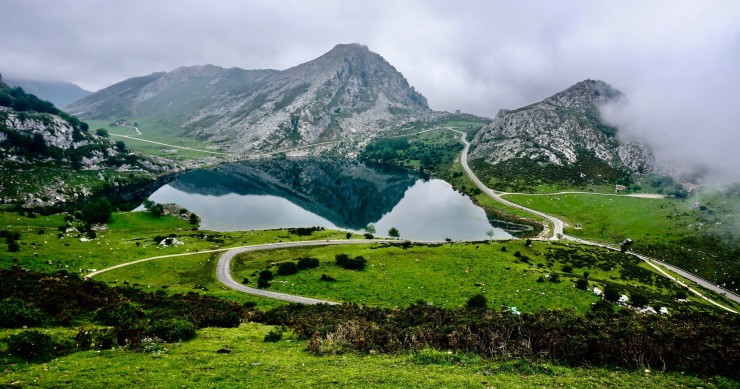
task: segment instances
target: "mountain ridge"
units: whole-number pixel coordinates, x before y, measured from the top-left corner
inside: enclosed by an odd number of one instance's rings
[[[86,119],[110,119],[122,117],[152,117],[172,129],[172,133],[220,143],[231,152],[266,151],[321,142],[351,140],[355,143],[392,127],[432,114],[425,97],[415,90],[402,75],[380,55],[359,44],[340,44],[318,58],[281,71],[268,69],[248,70],[237,68],[226,69],[213,65],[180,67],[170,72],[159,72],[122,81],[74,103],[70,108],[71,112]]]

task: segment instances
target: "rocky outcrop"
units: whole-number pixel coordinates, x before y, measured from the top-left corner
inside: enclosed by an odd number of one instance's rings
[[[654,167],[654,159],[649,148],[636,140],[625,140],[617,138],[617,130],[605,124],[601,119],[599,110],[602,105],[619,98],[622,93],[602,81],[586,80],[538,103],[515,110],[501,110],[490,124],[481,129],[472,142],[471,151],[471,158],[481,158],[492,165],[515,159],[528,159],[540,164],[569,165],[576,163],[580,155],[592,155],[616,169],[626,169],[632,172],[645,173],[652,171]]]

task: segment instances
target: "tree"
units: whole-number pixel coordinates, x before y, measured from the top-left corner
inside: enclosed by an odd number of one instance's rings
[[[150,212],[153,216],[159,217],[163,215],[164,213],[164,206],[153,201],[148,199],[145,199],[142,204],[146,210]]]
[[[372,224],[368,224],[364,229],[367,233],[371,234],[375,234],[376,233],[376,229],[374,225]]]
[[[125,152],[126,150],[126,146],[124,142],[122,141],[117,141],[115,144],[117,150],[121,152]]]
[[[636,292],[630,295],[630,299],[631,305],[632,305],[636,307],[642,307],[646,306],[649,302],[648,298],[644,295]]]
[[[89,223],[105,223],[109,221],[112,215],[113,208],[110,202],[106,198],[101,198],[96,201],[89,202],[82,207],[82,220]]]
[[[476,294],[468,299],[467,303],[467,307],[470,308],[486,308],[487,306],[487,301],[486,297],[481,294]]]
[[[576,287],[579,289],[584,290],[588,290],[588,282],[585,278],[581,278],[576,281]]]
[[[196,214],[192,213],[191,212],[189,219],[190,224],[193,225],[197,225],[200,223],[200,219]]]
[[[289,261],[291,262],[284,262],[279,264],[277,273],[280,275],[290,275],[295,274],[298,272],[298,268],[295,262]]]
[[[400,237],[400,233],[398,229],[394,227],[391,227],[388,231],[388,235],[391,237],[398,238]]]
[[[486,235],[489,237],[489,241],[491,241],[494,235],[494,230],[491,229],[491,230],[486,231]]]
[[[107,130],[103,128],[100,128],[96,129],[96,135],[100,136],[101,137],[108,138],[109,136],[109,134]]]
[[[616,302],[618,301],[620,297],[620,293],[618,289],[615,287],[611,285],[607,285],[604,290],[604,297],[607,301]]]

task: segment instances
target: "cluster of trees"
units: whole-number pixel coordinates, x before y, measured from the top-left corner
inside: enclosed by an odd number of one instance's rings
[[[357,256],[353,258],[346,254],[341,254],[337,254],[335,257],[336,264],[345,269],[352,270],[364,270],[368,260],[361,256]]]
[[[19,232],[15,231],[1,230],[0,233],[0,237],[5,239],[8,246],[8,252],[17,252],[21,249],[17,242],[21,236]]]
[[[404,165],[411,161],[419,161],[419,165],[422,170],[429,171],[437,171],[443,166],[452,163],[462,150],[463,146],[458,142],[454,142],[435,144],[419,142],[410,143],[408,138],[394,138],[376,139],[365,148],[360,155],[361,159],[374,162]]]

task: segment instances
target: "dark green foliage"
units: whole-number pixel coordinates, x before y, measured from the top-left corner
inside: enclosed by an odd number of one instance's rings
[[[364,257],[358,256],[354,258],[350,258],[347,254],[336,254],[335,258],[337,265],[338,265],[346,269],[353,270],[364,270],[366,265],[367,261]]]
[[[43,314],[40,309],[39,309],[32,304],[19,299],[0,300],[0,328],[19,328],[25,326],[33,327],[41,325],[43,318]]]
[[[297,263],[297,268],[301,270],[303,270],[313,268],[317,268],[319,265],[319,259],[315,258],[307,257],[303,257],[305,258],[300,258]]]
[[[642,307],[646,306],[649,302],[649,299],[644,295],[640,293],[631,293],[630,298],[630,304],[636,307]]]
[[[114,329],[94,329],[88,330],[83,328],[76,334],[75,339],[78,348],[82,350],[105,350],[110,349],[118,344],[116,338]]]
[[[161,217],[164,213],[164,205],[160,204],[148,199],[145,199],[142,203],[142,204],[147,211],[148,211],[153,215],[157,217]]]
[[[688,295],[686,291],[684,290],[678,290],[677,292],[676,290],[675,297],[676,299],[680,299],[684,300],[688,298]]]
[[[93,239],[97,238],[97,234],[96,231],[92,230],[88,230],[87,232],[87,236],[91,239]]]
[[[412,160],[418,160],[420,165],[423,170],[432,171],[438,170],[442,167],[451,163],[459,154],[463,147],[459,142],[452,142],[441,144],[435,144],[420,142],[415,142],[411,143],[408,138],[382,138],[373,140],[360,154],[360,158],[364,160],[382,163],[402,164],[407,161]]]
[[[321,278],[320,279],[321,281],[330,282],[336,281],[336,279],[332,277],[327,275],[328,274],[322,274]]]
[[[149,332],[168,342],[188,341],[194,338],[196,334],[196,327],[189,321],[177,318],[173,319],[159,320],[152,323],[150,327]]]
[[[110,220],[113,210],[111,203],[106,198],[100,198],[100,199],[86,203],[82,208],[82,212],[81,219],[89,223],[105,223]]]
[[[610,314],[614,312],[614,307],[612,304],[605,300],[598,300],[597,302],[593,304],[591,310],[594,312],[603,312],[608,313]]]
[[[262,270],[259,274],[259,279],[269,281],[273,279],[273,275],[272,271],[265,269],[266,270]]]
[[[544,277],[541,276],[535,281],[539,283],[545,282],[545,281]]]
[[[553,273],[553,274],[550,275],[549,280],[551,282],[555,283],[560,282],[560,278],[558,274]]]
[[[268,280],[261,278],[258,279],[257,287],[262,289],[267,288],[270,286],[270,282]]]
[[[192,225],[197,225],[200,223],[200,219],[196,214],[192,213],[191,213],[189,217],[189,223]]]
[[[285,262],[278,264],[278,268],[277,273],[282,276],[296,274],[299,270],[295,262],[289,261],[291,262]]]
[[[265,342],[277,342],[282,339],[283,334],[283,330],[280,328],[275,327],[267,334],[266,334],[263,340]]]
[[[616,302],[619,300],[620,296],[620,292],[616,287],[611,285],[607,285],[604,290],[604,297],[607,301]]]
[[[324,227],[319,227],[313,226],[315,227],[305,227],[293,228],[289,228],[288,231],[290,234],[294,234],[300,236],[308,236],[312,235],[312,233],[316,231],[320,231],[324,230]]]
[[[96,135],[97,135],[101,137],[108,138],[109,136],[109,134],[107,130],[103,128],[99,128],[95,130]]]
[[[587,279],[583,278],[581,278],[576,281],[576,287],[579,289],[584,290],[588,290],[589,286]]]
[[[573,269],[573,267],[569,265],[565,265],[564,267],[563,265],[562,271],[566,273],[572,273]]]
[[[345,236],[347,238],[345,239],[350,239],[352,237],[352,233],[351,232],[347,232]]]
[[[364,236],[367,239],[374,239],[374,236],[370,233],[365,233]]]
[[[701,312],[679,312],[669,316],[637,313],[629,310],[612,314],[601,311],[582,315],[572,310],[555,310],[515,315],[509,310],[449,310],[423,304],[415,304],[405,309],[387,309],[344,304],[340,305],[284,306],[266,313],[266,323],[274,325],[285,325],[300,337],[308,340],[308,350],[319,353],[360,352],[398,353],[410,350],[432,349],[475,354],[485,358],[546,361],[577,366],[616,366],[622,368],[651,368],[702,374],[718,374],[739,378],[740,352],[740,317],[736,315]]]
[[[487,308],[487,301],[486,297],[481,294],[476,294],[468,299],[466,306],[471,309],[478,308]]]
[[[388,236],[396,238],[400,237],[400,233],[398,229],[394,227],[391,227],[388,232]]]
[[[24,331],[18,334],[12,335],[7,339],[8,351],[15,356],[25,360],[37,362],[49,360],[56,356],[60,345],[49,335],[33,329],[28,331]]]
[[[20,247],[17,242],[13,241],[12,240],[9,244],[8,242],[8,252],[18,252],[20,249]]]

